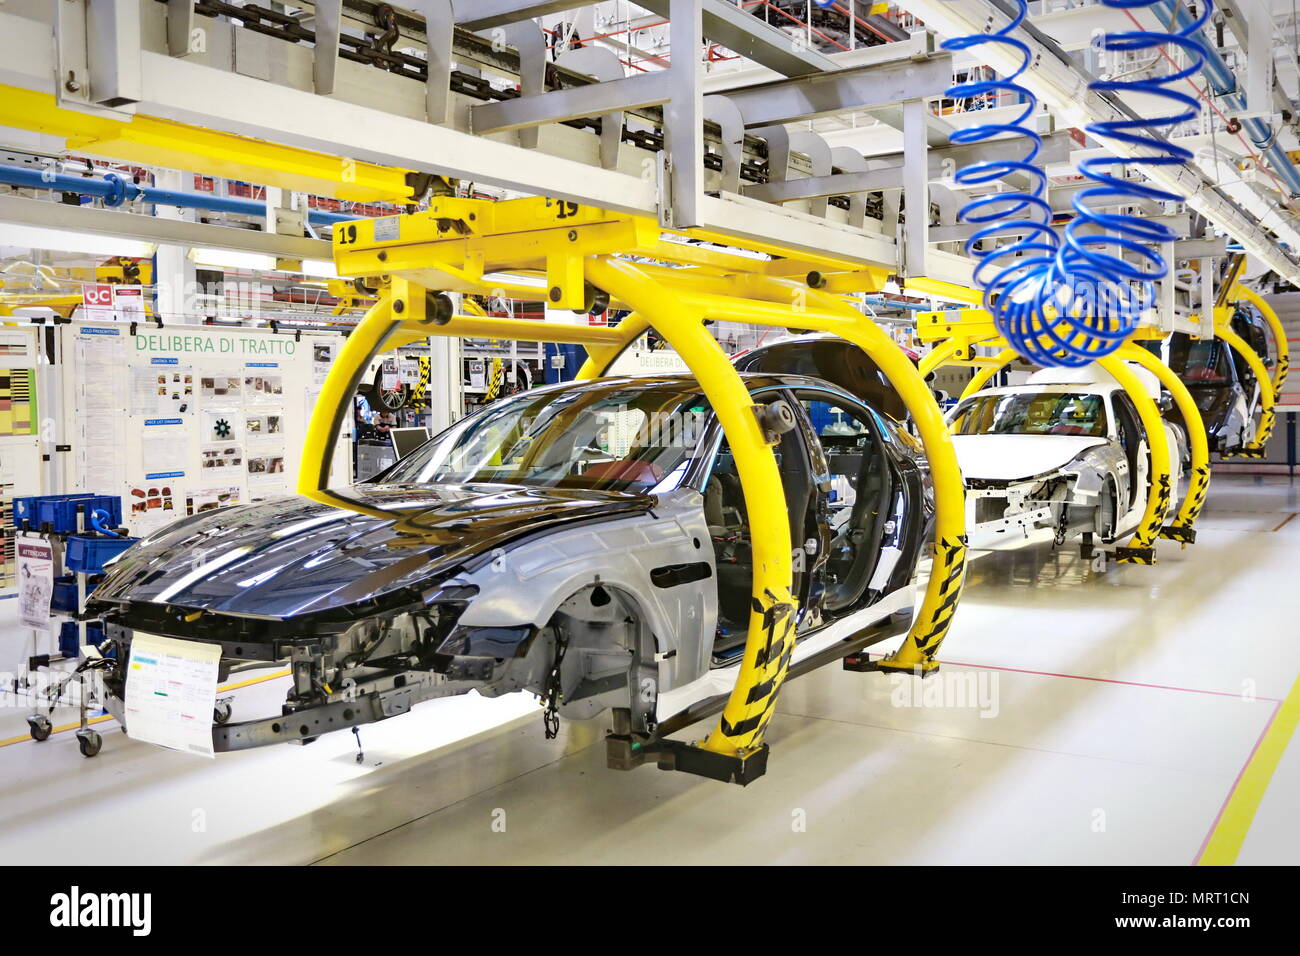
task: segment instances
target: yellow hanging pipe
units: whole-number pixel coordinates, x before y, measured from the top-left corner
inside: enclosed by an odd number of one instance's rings
[[[1172,502],[1172,475],[1169,443],[1158,407],[1137,376],[1119,356],[1112,354],[1097,360],[1097,364],[1117,381],[1134,402],[1147,437],[1151,467],[1146,505],[1142,519],[1137,530],[1127,546],[1117,552],[1117,560],[1122,563],[1153,564],[1155,560],[1154,545],[1162,530]]]
[[[791,591],[793,578],[792,547],[784,491],[775,457],[763,433],[750,392],[711,333],[703,326],[704,315],[690,308],[672,289],[639,271],[634,264],[617,259],[595,258],[587,260],[586,279],[632,308],[659,332],[690,368],[722,426],[735,461],[751,529],[754,568],[748,636],[737,680],[715,729],[700,746],[727,755],[742,755],[757,748],[774,711],[775,697],[787,673],[794,646],[795,599]]]
[[[1205,503],[1211,476],[1210,455],[1203,419],[1193,397],[1187,387],[1169,367],[1150,351],[1133,342],[1128,342],[1116,353],[1123,359],[1140,365],[1155,375],[1170,394],[1182,414],[1188,435],[1190,462],[1189,488],[1172,525],[1162,529],[1161,537],[1181,541],[1184,545],[1195,540],[1194,524]]]
[[[1246,361],[1256,379],[1260,394],[1261,415],[1254,438],[1237,454],[1243,457],[1262,457],[1275,425],[1275,408],[1276,398],[1272,381],[1265,366],[1255,350],[1251,347],[1225,323],[1216,323],[1215,335],[1226,343]]]
[[[959,400],[964,400],[984,388],[998,372],[1017,359],[1019,355],[1014,349],[1006,348],[1001,351],[994,358],[991,364],[981,367],[967,384],[962,393]]]
[[[1289,343],[1285,329],[1276,313],[1263,297],[1253,290],[1239,284],[1234,287],[1232,298],[1243,299],[1255,306],[1270,327],[1274,340],[1277,358],[1272,381],[1275,397],[1281,394],[1289,372]]]

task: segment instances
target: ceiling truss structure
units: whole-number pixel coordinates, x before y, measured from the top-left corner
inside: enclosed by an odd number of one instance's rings
[[[169,155],[135,134],[146,123],[164,123],[180,144],[197,130],[218,138],[232,166],[246,160],[262,174],[251,180],[275,185],[276,161],[239,146],[253,139],[320,158],[326,171],[337,163],[339,191],[347,188],[348,167],[403,173],[414,203],[432,177],[454,178],[656,218],[667,231],[695,228],[748,243],[769,241],[917,276],[968,284],[972,262],[958,253],[970,229],[956,220],[964,196],[951,186],[954,166],[1007,155],[1006,142],[947,148],[948,127],[932,106],[952,82],[955,62],[926,34],[829,57],[725,0],[646,0],[638,5],[668,19],[672,49],[699,50],[706,39],[739,53],[777,78],[754,84],[714,77],[706,88],[696,57],[679,56],[662,69],[625,76],[612,50],[591,48],[551,58],[534,18],[585,6],[572,0],[461,0],[410,0],[390,15],[370,0],[303,0],[304,16],[218,0],[66,0],[53,6],[36,0],[10,0],[0,12],[0,85],[47,99],[23,109],[0,107],[0,124],[48,132],[53,121],[119,124],[121,133],[65,137],[81,153],[114,159]],[[1247,214],[1189,168],[1170,173],[1195,209],[1290,280],[1300,279],[1300,268]],[[805,129],[821,117],[864,116],[893,130],[904,152],[866,157]],[[1082,92],[1087,82],[1047,51],[1042,51],[1032,77],[1063,116],[1100,114],[1107,106]],[[992,0],[915,0],[904,5],[936,28],[952,31],[1001,14]],[[1048,134],[1045,162],[1071,166],[1069,134]],[[1218,248],[1188,234],[1179,254]],[[1068,186],[1053,201],[1068,211]]]

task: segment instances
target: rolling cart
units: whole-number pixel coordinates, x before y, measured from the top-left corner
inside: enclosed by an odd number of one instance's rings
[[[76,494],[14,498],[13,523],[21,536],[39,536],[61,551],[64,574],[55,578],[50,604],[53,616],[66,618],[59,627],[58,654],[33,654],[28,660],[28,673],[74,661],[76,666],[41,690],[34,691],[28,682],[23,687],[32,695],[33,711],[27,718],[30,737],[39,742],[48,739],[54,730],[50,715],[73,683],[78,684],[79,727],[76,734],[80,751],[86,758],[96,756],[102,748],[102,736],[89,725],[95,686],[88,676],[108,663],[98,647],[104,641],[101,625],[81,619],[92,580],[102,573],[107,563],[139,539],[128,537],[121,527],[121,499],[117,496]]]

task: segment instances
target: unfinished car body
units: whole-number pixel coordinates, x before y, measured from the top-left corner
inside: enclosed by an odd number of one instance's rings
[[[1162,344],[1163,358],[1190,391],[1201,413],[1211,451],[1230,456],[1246,446],[1254,435],[1261,408],[1261,392],[1259,383],[1245,358],[1221,338],[1194,338],[1183,333],[1174,333]],[[1269,334],[1264,322],[1249,309],[1238,307],[1233,313],[1231,328],[1260,358],[1266,368],[1272,368],[1275,363],[1269,352]],[[1181,423],[1181,417],[1176,408],[1171,410],[1171,418]]]
[[[1138,526],[1146,507],[1150,456],[1141,420],[1130,396],[1108,375],[1093,365],[1078,369],[1052,369],[1034,373],[1026,384],[981,390],[960,402],[947,414],[966,485],[971,548],[992,549],[1054,539],[1058,544],[1075,535],[1109,544]],[[1181,431],[1165,422],[1173,463],[1172,487],[1177,488],[1186,441]],[[1133,367],[1149,391],[1158,397],[1160,388],[1153,375]]]
[[[692,377],[603,378],[533,390],[500,401],[461,421],[367,483],[328,492],[329,503],[295,496],[201,514],[176,523],[123,553],[91,599],[124,663],[135,631],[221,645],[224,671],[253,662],[289,662],[294,682],[281,714],[213,727],[214,749],[226,751],[299,740],[403,713],[420,701],[474,691],[489,697],[525,689],[544,700],[549,732],[558,716],[588,718],[608,708],[630,711],[632,727],[665,735],[720,710],[733,685],[746,639],[753,567],[746,509],[727,442]],[[924,465],[915,440],[863,398],[824,379],[804,375],[748,373],[743,376],[756,404],[768,409],[796,553],[797,637],[790,673],[800,674],[906,630],[913,616],[913,577],[930,518]],[[814,343],[799,340],[749,355],[752,364],[783,349],[792,368]],[[110,709],[122,718],[126,679],[120,666],[109,673]]]

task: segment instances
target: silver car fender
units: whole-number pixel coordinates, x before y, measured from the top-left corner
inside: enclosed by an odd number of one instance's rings
[[[664,690],[696,678],[708,668],[717,615],[717,582],[713,551],[700,493],[681,489],[662,496],[651,513],[605,521],[589,522],[561,529],[494,553],[489,561],[475,571],[457,576],[454,581],[478,586],[479,590],[457,622],[464,627],[545,626],[567,598],[596,582],[624,593],[636,603],[655,638],[659,655],[676,652],[660,660],[660,682]],[[652,570],[706,562],[708,574],[699,580],[664,587],[654,583]]]
[[[1087,506],[1098,506],[1107,478],[1113,478],[1118,494],[1118,510],[1121,515],[1130,507],[1128,488],[1128,461],[1123,451],[1116,442],[1109,441],[1088,449],[1074,459],[1062,469],[1063,474],[1074,477],[1072,503]]]

